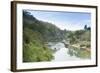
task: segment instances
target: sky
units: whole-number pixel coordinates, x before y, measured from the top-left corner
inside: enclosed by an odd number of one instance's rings
[[[30,15],[32,15],[39,20],[40,20],[52,23],[58,27],[62,30],[64,30],[64,29],[73,31],[77,30],[84,29],[84,26],[87,25],[89,27],[91,27],[91,13],[84,13],[80,12],[82,13],[78,12],[65,12],[57,11],[59,12],[55,11],[40,11],[30,10],[26,10],[32,14]]]

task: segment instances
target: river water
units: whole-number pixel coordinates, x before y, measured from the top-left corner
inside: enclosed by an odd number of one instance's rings
[[[66,61],[71,60],[71,61],[75,60],[79,60],[81,59],[75,56],[70,56],[68,53],[68,48],[65,47],[64,43],[59,42],[57,43],[53,44],[55,43],[48,43],[52,45],[50,46],[48,46],[52,49],[56,49],[58,51],[54,52],[53,56],[54,54],[54,59],[51,61]]]

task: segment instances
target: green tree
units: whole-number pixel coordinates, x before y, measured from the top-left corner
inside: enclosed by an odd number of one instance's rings
[[[87,30],[87,25],[86,26],[85,24],[84,29]]]

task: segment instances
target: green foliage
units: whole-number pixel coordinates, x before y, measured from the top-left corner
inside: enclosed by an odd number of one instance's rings
[[[85,50],[81,51],[80,49],[77,53],[77,57],[84,58],[91,58],[91,53]]]
[[[46,30],[45,24],[47,23],[40,21],[39,21],[30,14],[29,12],[23,11],[23,62],[36,62],[45,61],[49,61],[53,59],[54,58],[53,55],[53,51],[44,44],[45,42],[45,38],[46,40],[48,39],[43,36],[45,36],[44,32],[45,33],[47,29]],[[50,32],[52,31],[50,30],[49,30]]]
[[[91,45],[91,37],[90,39],[91,35],[91,31],[89,30],[88,29],[86,25],[85,28],[87,28],[87,31],[86,29],[84,30],[70,31],[69,32],[67,31],[69,33],[66,33],[66,40],[69,40],[70,43],[68,48],[69,48],[68,54],[71,56],[75,55],[76,56],[82,58],[90,58],[91,56],[91,51],[90,53]]]
[[[53,57],[51,53],[52,53],[52,50],[47,48],[46,46],[45,50],[42,46],[43,45],[38,46],[31,42],[29,44],[25,44],[24,42],[24,46],[23,49],[24,47],[23,52],[23,62],[34,62],[47,61],[51,61],[49,60],[53,59]],[[37,42],[37,44],[38,44],[38,43]]]
[[[90,36],[91,38],[91,31],[89,30],[79,30],[75,31],[69,31],[68,33],[68,30],[65,36],[66,36],[66,41],[68,39],[70,43],[70,44],[74,44],[79,43],[80,45],[80,43],[85,41],[90,43],[91,39]]]
[[[86,24],[84,27],[84,30],[91,30],[91,28],[89,26],[88,28]]]
[[[28,12],[24,11],[23,12],[23,25],[24,23],[23,29],[26,28],[33,29],[31,30],[41,33],[39,34],[43,36],[42,37],[46,43],[47,42],[50,41],[48,42],[53,41],[61,41],[63,39],[64,35],[63,36],[63,31],[61,30],[53,24],[51,23],[46,22],[42,21],[41,21],[37,19]]]
[[[69,47],[68,54],[71,56],[75,55],[76,56],[80,58],[85,58],[83,59],[90,58],[91,58],[91,52],[89,51],[85,48],[83,48],[75,46],[70,45]]]
[[[23,38],[24,39],[23,46],[23,62],[33,62],[46,61],[51,61],[49,60],[53,59],[52,50],[46,47],[43,42],[41,36],[40,37],[39,33],[31,31],[33,30],[28,29],[24,29]]]
[[[87,30],[87,25],[86,26],[85,24],[84,29]]]

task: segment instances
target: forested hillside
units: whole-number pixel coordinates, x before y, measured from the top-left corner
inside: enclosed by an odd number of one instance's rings
[[[37,19],[32,15],[29,14],[31,13],[24,11],[23,14],[23,19],[24,17],[23,22],[24,26],[23,24],[24,28],[28,28],[34,31],[40,32],[39,33],[42,35],[42,39],[43,37],[45,42],[48,41],[46,42],[51,41],[61,41],[62,40],[64,36],[63,31],[61,31],[58,27],[51,23],[42,21]]]

